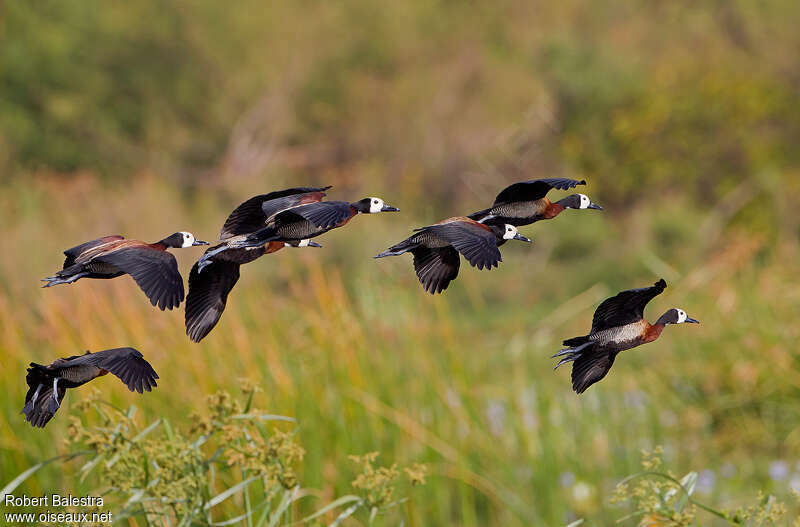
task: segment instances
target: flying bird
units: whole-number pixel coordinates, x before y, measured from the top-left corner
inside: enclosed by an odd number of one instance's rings
[[[208,242],[197,240],[190,232],[177,232],[159,241],[151,244],[136,240],[130,240],[118,235],[102,237],[82,244],[64,251],[66,258],[62,269],[54,275],[43,279],[46,284],[42,287],[50,287],[61,284],[70,284],[82,278],[109,279],[129,273],[150,300],[153,306],[158,306],[161,310],[177,308],[184,299],[183,279],[180,274],[175,257],[166,250],[170,248],[183,248],[201,245],[208,245]]]
[[[286,247],[322,247],[309,239],[286,242],[270,241],[256,246],[237,248],[232,246],[244,240],[254,232],[264,228],[280,212],[304,205],[321,202],[330,186],[322,187],[296,187],[255,196],[238,205],[224,223],[219,238],[221,243],[208,249],[203,258],[193,265],[189,277],[189,289],[185,309],[185,331],[192,341],[199,342],[215,327],[225,309],[228,296],[240,277],[240,267],[265,255],[274,253]]]
[[[431,294],[442,293],[458,275],[460,264],[459,252],[473,266],[481,270],[497,267],[502,258],[498,247],[503,245],[506,241],[513,239],[531,243],[531,240],[521,235],[513,225],[485,225],[465,217],[453,217],[433,225],[414,230],[415,234],[374,257],[377,258],[400,255],[410,251],[413,255],[414,267],[419,280],[425,290]]]
[[[484,223],[488,223],[500,225],[509,224],[519,227],[533,223],[540,220],[551,219],[566,209],[591,209],[602,210],[602,207],[594,203],[584,194],[572,194],[556,202],[551,202],[546,196],[551,189],[566,190],[586,184],[585,180],[578,180],[562,178],[547,178],[515,183],[507,187],[498,194],[492,207],[469,215],[471,219]]]
[[[57,359],[49,365],[43,365],[31,362],[27,372],[26,381],[29,388],[26,396],[25,405],[21,413],[25,415],[25,420],[35,427],[43,428],[54,416],[60,407],[67,390],[81,386],[101,376],[111,373],[120,379],[132,391],[136,391],[140,394],[157,386],[156,381],[159,377],[150,364],[145,360],[140,352],[133,348],[126,347],[107,350]]]
[[[567,347],[552,357],[563,357],[555,367],[556,369],[563,364],[573,361],[572,374],[572,386],[574,391],[579,394],[584,392],[588,387],[604,378],[611,368],[618,353],[653,341],[659,338],[667,324],[699,323],[699,321],[689,317],[684,310],[676,308],[669,309],[652,326],[644,317],[645,306],[656,296],[662,293],[667,285],[663,278],[650,287],[623,291],[601,303],[595,311],[591,331],[586,335],[565,340],[563,344]]]
[[[260,246],[272,241],[290,242],[313,238],[346,224],[354,217],[360,214],[372,214],[384,212],[396,212],[400,210],[386,204],[381,198],[369,197],[356,202],[350,203],[342,201],[321,201],[297,206],[277,213],[268,222],[266,226],[250,234],[228,240],[224,246],[208,251],[200,260],[200,272],[208,261],[220,253],[229,250]]]

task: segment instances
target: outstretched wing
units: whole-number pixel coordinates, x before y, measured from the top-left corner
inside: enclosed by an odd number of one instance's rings
[[[647,303],[665,290],[666,284],[663,278],[650,287],[623,291],[601,303],[594,313],[591,333],[595,333],[604,329],[621,326],[641,320],[644,315],[644,309]]]
[[[571,374],[573,390],[579,394],[583,393],[588,387],[604,378],[610,370],[614,362],[615,355],[607,352],[591,353],[584,354],[579,358],[574,361]]]
[[[311,203],[322,200],[325,195],[324,191],[332,187],[297,187],[255,196],[247,200],[236,207],[226,220],[220,233],[219,240],[225,240],[235,236],[251,233],[263,227],[270,217],[283,210],[306,203]]]
[[[276,222],[280,220],[280,216],[292,214],[300,217],[310,222],[316,227],[322,229],[329,229],[338,226],[352,217],[353,213],[350,203],[339,201],[325,201],[300,206],[281,213],[276,218]]]
[[[103,237],[87,242],[66,250],[64,253],[66,257],[63,268],[65,269],[75,264],[76,258],[89,249],[103,245],[110,242],[124,240],[124,237],[120,235],[112,235]]]
[[[158,306],[161,310],[177,308],[184,299],[184,290],[183,281],[179,271],[175,257],[168,252],[144,246],[136,246],[121,249],[96,257],[95,260],[113,265],[122,271],[132,276],[139,286],[150,300],[153,306]]]
[[[429,226],[426,229],[450,243],[460,253],[464,256],[471,265],[480,269],[496,267],[502,259],[501,254],[497,246],[497,237],[487,228],[470,220],[469,222],[457,221]]]
[[[240,264],[222,261],[214,261],[198,273],[198,264],[193,265],[189,278],[189,291],[186,299],[185,312],[185,321],[186,333],[192,341],[199,342],[216,326],[225,308],[228,295],[237,282],[240,276]]]
[[[415,270],[420,282],[426,291],[432,294],[440,293],[448,287],[450,282],[458,276],[460,261],[459,253],[452,247],[435,248],[419,247],[412,250]]]
[[[156,381],[159,377],[148,361],[146,361],[138,350],[128,347],[101,351],[82,356],[74,362],[88,364],[110,372],[120,379],[130,390],[140,393],[144,391],[150,391],[157,386]]]
[[[494,205],[498,205],[508,203],[528,201],[534,201],[543,198],[551,189],[566,190],[574,187],[578,185],[586,185],[585,180],[578,181],[578,180],[563,178],[547,178],[515,183],[507,187],[499,193],[495,200]]]

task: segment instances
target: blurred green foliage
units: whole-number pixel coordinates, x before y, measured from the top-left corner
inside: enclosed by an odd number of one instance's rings
[[[145,169],[192,184],[224,174],[304,173],[322,170],[328,182],[352,185],[366,174],[411,196],[452,197],[455,181],[466,181],[461,193],[504,180],[564,173],[592,179],[592,192],[608,203],[623,203],[639,195],[679,189],[702,201],[717,199],[746,178],[769,171],[799,170],[800,107],[797,103],[800,65],[799,3],[788,0],[755,4],[741,0],[698,3],[645,1],[626,2],[572,0],[565,2],[408,2],[385,4],[356,0],[332,3],[242,1],[233,6],[207,0],[186,3],[152,0],[124,4],[95,1],[72,3],[43,0],[3,3],[0,57],[0,150],[6,173],[20,175],[39,168],[66,174],[89,170],[120,178]],[[368,168],[375,161],[388,169],[375,176]]]

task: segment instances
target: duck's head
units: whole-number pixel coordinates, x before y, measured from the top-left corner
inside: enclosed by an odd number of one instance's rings
[[[491,227],[492,229],[499,238],[503,240],[503,242],[510,240],[517,240],[529,243],[532,243],[532,240],[526,237],[519,233],[518,228],[510,224],[506,224],[502,226]]]
[[[185,248],[193,246],[208,245],[210,244],[205,241],[197,240],[191,232],[179,231],[169,236],[160,241],[165,247],[172,248]]]
[[[284,243],[285,247],[293,247],[297,248],[306,247],[314,247],[321,248],[322,245],[309,239],[304,239],[302,240],[292,241]]]
[[[671,324],[694,323],[699,324],[698,320],[689,317],[685,311],[679,308],[672,308],[663,314],[658,320],[657,324],[662,324],[664,325]]]
[[[594,203],[584,194],[577,193],[568,196],[556,202],[561,205],[566,209],[588,209],[603,210],[602,207]]]
[[[359,201],[352,204],[352,205],[359,213],[370,214],[385,212],[398,212],[400,209],[387,205],[381,198],[373,197],[368,197]]]

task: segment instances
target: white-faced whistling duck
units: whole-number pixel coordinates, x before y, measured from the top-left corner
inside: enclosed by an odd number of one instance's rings
[[[240,266],[289,246],[296,247],[322,247],[311,240],[300,240],[288,242],[268,242],[254,247],[232,248],[231,244],[244,239],[250,234],[264,227],[280,212],[299,206],[322,201],[330,186],[322,187],[297,187],[255,196],[236,207],[226,220],[220,234],[221,243],[207,250],[202,258],[192,267],[189,278],[189,291],[185,308],[185,331],[192,341],[200,342],[217,324],[225,308],[228,295],[240,277]]]
[[[592,202],[585,194],[573,194],[553,203],[545,195],[552,189],[565,190],[586,184],[585,180],[580,181],[563,178],[548,178],[516,183],[509,186],[499,193],[492,207],[472,214],[468,217],[482,223],[488,223],[500,225],[507,224],[518,226],[523,226],[545,219],[552,219],[565,209],[592,209],[603,210],[600,206]]]
[[[572,385],[575,392],[579,394],[584,392],[588,387],[604,378],[612,366],[618,353],[658,339],[667,324],[700,323],[687,315],[685,311],[675,308],[668,310],[652,325],[645,320],[643,312],[646,304],[666,289],[666,283],[662,278],[651,287],[623,291],[615,296],[603,301],[595,311],[590,334],[562,341],[567,347],[552,357],[563,357],[554,368],[573,361],[572,376]]]
[[[228,240],[225,246],[209,251],[201,258],[200,267],[201,272],[206,261],[221,252],[232,249],[261,246],[270,241],[280,241],[287,242],[298,241],[315,237],[346,224],[355,216],[361,214],[372,214],[384,212],[396,212],[400,210],[385,204],[381,198],[369,197],[356,202],[351,203],[340,201],[323,201],[302,205],[278,212],[268,223],[266,227],[245,236]]]
[[[118,377],[132,391],[150,391],[157,386],[156,381],[159,377],[151,366],[135,348],[116,348],[97,352],[57,359],[49,365],[30,363],[26,379],[29,389],[26,396],[26,403],[21,413],[25,415],[25,420],[35,427],[43,428],[53,417],[59,408],[67,389],[78,387],[106,374],[111,373]]]
[[[201,273],[197,262],[192,268],[189,277],[189,289],[185,306],[185,321],[186,333],[193,342],[200,342],[216,326],[225,308],[228,295],[239,279],[241,265],[251,262],[266,254],[270,254],[287,247],[321,247],[321,245],[307,239],[293,242],[268,242],[264,245],[250,248],[230,249],[217,254],[207,261]]]
[[[103,237],[77,246],[65,251],[66,258],[62,269],[53,276],[43,279],[46,283],[43,287],[72,283],[82,278],[109,279],[129,273],[150,300],[153,306],[158,306],[161,310],[177,308],[184,299],[183,279],[180,274],[175,257],[166,250],[170,248],[183,248],[201,245],[208,245],[208,242],[198,240],[189,232],[177,232],[159,241],[151,244],[136,240],[128,240],[118,235]]]
[[[442,221],[436,224],[419,229],[410,237],[374,257],[377,258],[400,255],[408,252],[412,253],[415,270],[420,282],[426,291],[432,294],[441,293],[458,275],[460,264],[460,252],[473,267],[489,270],[493,267],[497,267],[502,258],[498,247],[509,240],[514,239],[531,243],[531,240],[521,235],[513,225],[485,225],[465,217],[454,217]]]

